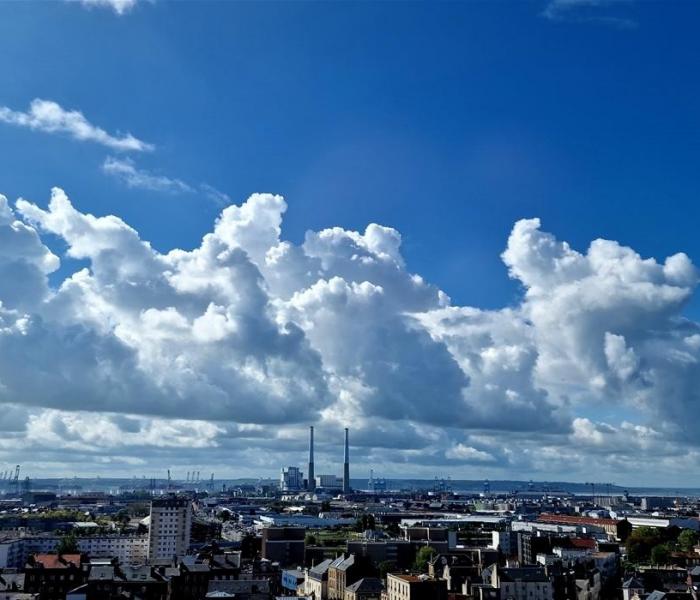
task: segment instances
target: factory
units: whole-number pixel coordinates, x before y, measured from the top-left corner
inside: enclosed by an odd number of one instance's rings
[[[344,448],[343,471],[342,477],[326,474],[315,475],[314,452],[314,426],[309,427],[309,455],[307,476],[305,479],[303,472],[296,466],[282,467],[280,477],[280,491],[285,492],[298,492],[306,490],[310,492],[321,491],[341,492],[344,496],[351,492],[350,481],[349,442],[349,428],[344,428]]]

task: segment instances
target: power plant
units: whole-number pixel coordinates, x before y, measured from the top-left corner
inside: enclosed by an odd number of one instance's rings
[[[309,426],[309,449],[308,470],[306,479],[298,467],[290,466],[281,469],[280,482],[280,490],[294,492],[304,490],[312,492],[322,488],[327,491],[335,490],[347,494],[351,493],[349,462],[349,428],[344,428],[344,447],[343,470],[341,478],[335,475],[316,475],[314,455],[314,426]]]

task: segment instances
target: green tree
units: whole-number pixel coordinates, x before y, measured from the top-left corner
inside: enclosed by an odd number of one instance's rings
[[[628,538],[626,544],[629,561],[636,564],[647,562],[650,558],[652,548],[665,542],[658,529],[651,527],[641,527],[632,532]]]
[[[56,552],[59,554],[72,554],[79,553],[78,541],[74,533],[70,533],[62,536],[56,546]]]
[[[376,526],[375,517],[371,514],[363,514],[356,520],[355,524],[354,529],[359,532],[370,530],[374,530]]]
[[[658,544],[652,548],[651,553],[651,562],[656,565],[664,565],[669,563],[670,556],[670,552],[669,548],[667,544]]]
[[[388,561],[383,561],[378,564],[379,575],[381,579],[385,579],[388,573],[396,569],[396,565],[394,561],[386,560]]]
[[[394,537],[399,537],[400,535],[400,528],[398,524],[394,522],[390,522],[392,523],[387,524],[385,528],[386,533],[391,536]]]
[[[414,567],[417,571],[423,572],[427,571],[428,564],[432,558],[436,555],[435,549],[429,546],[423,546],[417,551]]]
[[[679,533],[677,540],[679,546],[683,551],[688,552],[692,552],[694,547],[698,542],[698,533],[690,529],[684,529]]]
[[[310,534],[306,534],[305,539],[305,544],[308,546],[315,546],[317,543],[316,537],[312,534],[308,533]]]

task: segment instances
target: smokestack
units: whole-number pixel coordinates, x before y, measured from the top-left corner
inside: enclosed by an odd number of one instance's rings
[[[348,428],[345,428],[344,464],[343,477],[343,494],[350,494],[350,486],[349,463],[349,432]]]
[[[310,425],[309,440],[309,453],[308,474],[308,478],[307,489],[311,491],[315,490],[315,484],[314,461],[314,427]]]

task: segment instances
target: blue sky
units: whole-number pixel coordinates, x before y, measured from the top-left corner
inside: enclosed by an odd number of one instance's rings
[[[663,256],[681,250],[697,255],[696,223],[700,177],[697,171],[700,81],[693,75],[700,53],[692,28],[700,9],[693,3],[676,3],[671,11],[659,3],[624,3],[600,8],[595,15],[622,15],[637,22],[633,29],[576,20],[553,21],[541,16],[545,3],[309,3],[158,2],[141,4],[121,18],[101,9],[83,10],[76,2],[0,5],[2,104],[20,110],[34,97],[53,99],[66,108],[76,108],[109,131],[129,131],[157,146],[157,152],[139,158],[140,166],[188,181],[211,183],[238,202],[256,190],[284,194],[290,205],[283,235],[299,241],[306,230],[336,225],[357,229],[373,221],[397,227],[404,235],[404,253],[410,266],[447,291],[456,301],[494,308],[512,302],[515,291],[498,257],[514,220],[538,215],[548,228],[581,249],[597,236],[617,239],[647,256]],[[48,188],[60,181],[81,208],[102,214],[115,211],[161,249],[195,246],[220,208],[192,194],[175,197],[128,189],[107,180],[99,168],[105,150],[5,126],[1,133],[5,152],[0,171],[4,194],[44,200]]]
[[[533,432],[554,436],[534,444],[551,449],[524,464],[516,461],[515,423],[500,428],[488,419],[504,407],[488,397],[495,384],[486,381],[471,423],[437,433],[423,431],[421,414],[408,399],[393,418],[360,393],[353,401],[365,418],[387,419],[360,432],[362,464],[382,464],[386,473],[431,474],[436,468],[479,477],[486,467],[503,476],[569,473],[566,466],[552,462],[558,447],[573,451],[582,439],[610,457],[602,471],[612,477],[624,462],[619,439],[661,421],[665,427],[642,434],[655,441],[668,435],[679,446],[658,465],[695,450],[679,422],[695,401],[681,384],[676,408],[659,408],[669,388],[654,378],[660,371],[677,378],[676,366],[655,363],[668,339],[690,339],[700,312],[687,265],[644,275],[644,285],[677,286],[678,294],[641,309],[639,331],[619,316],[627,310],[621,299],[609,316],[581,317],[576,331],[544,348],[550,321],[512,342],[504,326],[527,330],[538,306],[523,303],[524,290],[546,293],[542,272],[535,273],[528,243],[550,244],[537,228],[512,229],[519,219],[540,218],[542,228],[584,255],[593,239],[607,238],[659,262],[678,252],[700,261],[699,216],[700,51],[695,30],[700,8],[696,3],[569,0],[546,2],[199,2],[129,1],[121,15],[106,0],[0,4],[0,106],[16,116],[0,119],[0,190],[12,207],[19,196],[37,205],[16,211],[62,261],[59,270],[47,270],[49,302],[64,280],[86,265],[101,287],[112,273],[99,274],[103,259],[46,216],[51,187],[61,187],[80,214],[117,215],[160,253],[197,249],[226,204],[240,204],[256,191],[283,195],[287,204],[280,237],[300,249],[307,233],[334,227],[362,232],[370,222],[394,228],[401,234],[401,256],[383,255],[450,297],[454,306],[484,310],[494,348],[479,350],[483,357],[521,347],[523,378],[498,382],[543,413],[539,401],[546,398],[547,423],[528,413]],[[389,362],[413,373],[418,365],[431,364],[421,385],[450,380],[455,388],[435,391],[446,398],[491,374],[471,372],[458,335],[435,321],[444,302],[426,288],[415,299],[394,301],[391,319],[415,311],[438,348],[430,351],[409,325],[378,331],[374,316],[366,316],[368,338],[397,347]],[[349,379],[382,359],[367,355],[328,367],[343,352],[325,347],[309,329],[312,288],[299,285],[300,301],[270,293],[281,313],[302,328],[325,367],[317,382],[329,397],[351,398]],[[118,140],[129,134],[153,148],[131,150],[13,123],[35,98],[52,101]],[[274,417],[236,419],[240,399],[231,391],[232,413],[223,419],[216,411],[190,416],[217,451],[234,452],[216,437],[245,440],[244,427],[265,427]],[[43,426],[47,445],[66,428],[74,404],[37,398],[27,404],[50,413],[20,412],[18,429]],[[123,412],[131,419],[174,418],[179,410],[161,410],[156,392],[153,406],[137,417],[133,405],[105,405],[109,427],[122,427],[112,416]],[[377,373],[360,387],[386,390],[382,398],[401,398],[410,376],[394,381]],[[114,460],[118,473],[140,464],[127,451],[101,450],[92,471]],[[322,412],[331,406],[347,419],[348,407],[299,397],[320,411],[305,419],[341,429],[343,423]],[[255,219],[277,219],[280,204],[271,199],[249,204]],[[244,249],[270,288],[275,284],[251,247],[222,233],[221,240]],[[355,279],[324,263],[324,276],[391,287],[382,276]],[[402,424],[426,445],[401,448]],[[32,308],[45,321],[67,322],[53,309]],[[559,359],[568,352],[580,357],[583,374]],[[314,362],[300,345],[290,365]],[[113,331],[120,343],[133,344],[123,323]],[[377,451],[372,442],[383,435],[398,441]],[[358,243],[367,253],[380,252],[368,236]],[[160,454],[145,466],[170,464],[175,458]],[[426,449],[432,458],[422,465],[411,452]],[[206,459],[192,450],[182,469]],[[140,421],[142,429],[155,432],[164,422]],[[273,464],[256,463],[250,471],[275,472]],[[68,445],[64,451],[84,462],[83,450]],[[214,381],[198,356],[189,363]],[[236,349],[246,357],[261,355],[262,349]],[[315,331],[342,326],[318,320]],[[566,261],[568,248],[557,246],[553,254]],[[691,390],[697,373],[680,375]],[[112,326],[124,312],[124,306],[106,319]],[[377,233],[382,249],[394,234]],[[7,395],[3,401],[22,406],[22,398]],[[507,246],[513,250],[505,265],[500,256]],[[647,268],[634,258],[634,274]],[[584,332],[601,329],[594,342]],[[415,355],[400,349],[417,343]],[[8,464],[22,457],[7,451]],[[445,427],[438,416],[430,426]]]

